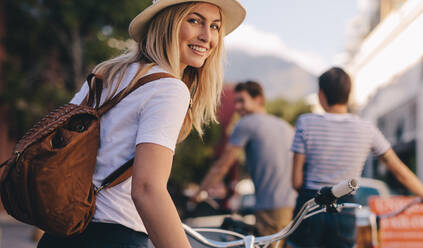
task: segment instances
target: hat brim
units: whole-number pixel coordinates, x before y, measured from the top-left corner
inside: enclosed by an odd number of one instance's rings
[[[223,26],[224,24],[225,36],[231,32],[240,25],[246,16],[246,12],[244,8],[238,1],[234,0],[203,0],[199,1],[193,0],[161,0],[156,3],[151,5],[145,9],[132,20],[129,26],[129,33],[131,37],[136,41],[140,40],[141,36],[144,32],[149,21],[159,12],[165,8],[173,5],[182,3],[191,2],[204,2],[213,4],[217,6],[221,9],[224,21]]]

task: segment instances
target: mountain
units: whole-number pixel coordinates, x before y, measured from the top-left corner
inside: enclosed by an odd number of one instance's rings
[[[290,101],[296,101],[312,93],[317,91],[317,81],[316,76],[303,69],[294,63],[279,57],[266,55],[254,56],[240,50],[230,50],[226,52],[226,62],[224,67],[225,75],[225,82],[230,83],[236,83],[241,81],[252,80],[259,82],[263,86],[267,98],[273,98],[282,97]]]

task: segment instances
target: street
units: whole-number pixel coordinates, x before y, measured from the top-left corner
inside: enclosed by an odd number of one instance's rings
[[[4,212],[0,212],[0,248],[36,248],[36,243],[32,241],[32,237],[33,227],[22,223],[15,220]]]

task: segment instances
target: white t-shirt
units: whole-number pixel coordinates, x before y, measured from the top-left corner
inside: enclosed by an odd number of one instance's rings
[[[101,117],[100,141],[93,181],[96,186],[100,185],[102,180],[123,164],[135,156],[136,145],[142,143],[152,143],[162,145],[174,151],[180,129],[188,109],[190,96],[188,88],[181,80],[173,78],[163,78],[146,84],[135,90]],[[147,232],[131,198],[131,177],[129,179],[111,188],[101,190],[96,199],[96,209],[93,222],[117,223],[137,231]],[[132,64],[128,69],[117,92],[125,88],[133,78],[138,68],[138,64]],[[86,81],[80,90],[71,101],[71,103],[80,104],[89,91]],[[148,71],[146,75],[158,72],[165,72],[161,67],[155,66]],[[100,102],[103,103],[107,94],[107,89],[104,88]]]

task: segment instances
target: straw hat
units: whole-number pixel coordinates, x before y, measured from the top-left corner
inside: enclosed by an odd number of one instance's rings
[[[147,23],[159,12],[166,7],[181,3],[190,2],[204,2],[213,4],[217,6],[221,9],[224,19],[225,35],[226,35],[233,31],[237,27],[241,24],[245,17],[246,12],[243,6],[236,0],[200,0],[202,1],[194,0],[152,0],[152,4],[135,17],[131,22],[129,26],[129,34],[134,40],[139,41],[140,35],[143,33]]]

